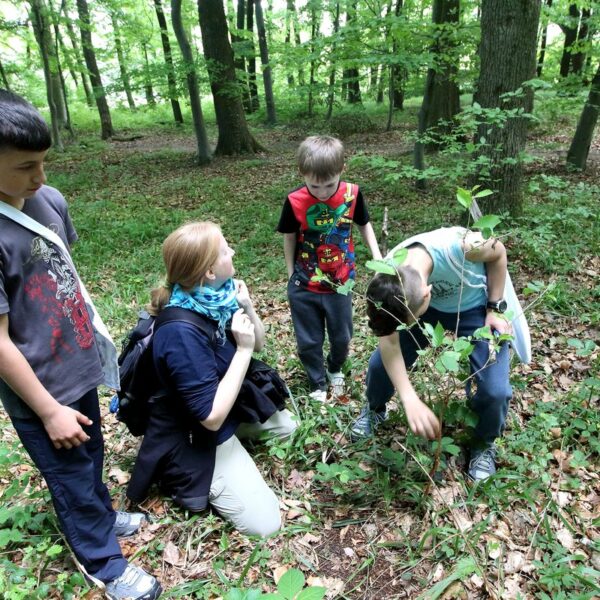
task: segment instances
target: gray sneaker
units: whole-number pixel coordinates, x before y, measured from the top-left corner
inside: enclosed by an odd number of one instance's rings
[[[162,588],[156,578],[137,566],[129,564],[121,576],[105,585],[105,595],[108,600],[156,600],[162,594]]]
[[[113,527],[113,531],[117,537],[127,537],[133,535],[138,532],[142,523],[146,518],[143,513],[132,513],[121,511],[116,511],[116,518]]]
[[[495,462],[496,456],[496,448],[492,445],[491,447],[480,449],[473,449],[471,452],[471,457],[468,468],[468,476],[473,482],[477,482],[485,480],[496,473],[496,466]]]
[[[368,404],[365,404],[362,409],[358,417],[352,424],[350,430],[350,438],[353,443],[366,438],[372,437],[376,428],[387,419],[388,416],[385,408],[379,411],[371,410]]]

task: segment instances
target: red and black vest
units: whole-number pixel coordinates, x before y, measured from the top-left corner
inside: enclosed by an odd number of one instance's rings
[[[359,186],[345,182],[340,182],[337,192],[326,201],[322,201],[311,195],[305,185],[289,194],[288,198],[295,216],[300,225],[300,230],[297,237],[294,276],[297,281],[311,291],[322,293],[334,293],[336,287],[355,277],[355,257],[352,236],[352,226]]]

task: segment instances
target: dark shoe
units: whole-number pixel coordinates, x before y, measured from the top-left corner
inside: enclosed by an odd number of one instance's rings
[[[142,569],[136,566],[129,564],[121,576],[105,585],[105,596],[110,600],[156,600],[162,594],[162,587],[154,576],[147,573]]]
[[[496,448],[493,446],[483,449],[475,449],[471,451],[471,459],[468,468],[468,476],[473,482],[477,482],[485,480],[496,473],[496,466],[495,462],[496,456]]]
[[[113,531],[117,537],[127,537],[137,533],[142,523],[146,518],[143,513],[130,513],[122,511],[116,511],[116,519],[113,527]]]
[[[367,403],[363,407],[359,416],[352,424],[350,430],[350,438],[353,443],[373,436],[376,428],[387,419],[387,413],[385,409],[379,411],[371,410]]]

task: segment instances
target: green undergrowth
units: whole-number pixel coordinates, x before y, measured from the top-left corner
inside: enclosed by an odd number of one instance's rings
[[[84,134],[61,155],[53,154],[48,163],[49,182],[65,194],[80,240],[73,248],[77,264],[117,342],[136,321],[136,313],[149,299],[150,289],[163,281],[160,244],[172,229],[189,220],[211,219],[219,223],[234,250],[237,273],[246,280],[268,327],[268,343],[262,357],[279,368],[289,383],[301,424],[293,439],[256,444],[252,453],[271,484],[287,504],[285,530],[274,540],[247,540],[214,515],[186,515],[166,502],[153,516],[160,529],[135,552],[137,560],[164,576],[167,598],[256,598],[266,590],[277,592],[271,573],[276,566],[295,567],[334,590],[336,578],[345,581],[343,597],[390,597],[408,588],[413,597],[439,598],[445,591],[495,593],[524,598],[591,598],[598,593],[598,521],[586,507],[591,498],[600,451],[597,409],[600,386],[597,339],[600,294],[597,183],[568,172],[545,174],[542,167],[527,174],[525,213],[517,220],[504,219],[498,231],[508,246],[510,267],[518,291],[527,289],[535,359],[530,367],[513,370],[514,399],[506,433],[499,443],[500,474],[484,485],[469,487],[461,471],[466,459],[463,443],[470,421],[458,370],[439,375],[425,369],[414,376],[416,389],[434,402],[444,393],[450,401],[437,465],[433,464],[438,448],[411,435],[401,410],[393,408],[377,439],[352,446],[347,440],[348,427],[361,408],[367,362],[377,340],[367,331],[362,295],[368,279],[366,248],[357,240],[358,275],[355,308],[355,337],[346,369],[350,388],[342,403],[313,405],[296,352],[285,297],[285,273],[281,236],[275,232],[284,195],[299,183],[294,164],[298,125],[268,130],[253,122],[258,139],[278,149],[258,156],[221,159],[202,169],[195,166],[189,128],[171,126],[165,107],[158,113],[138,113],[131,122],[116,111],[118,127],[140,132],[145,137],[126,148],[121,142],[104,143]],[[60,536],[47,492],[12,436],[6,433],[0,449],[0,596],[4,598],[81,597],[86,588]],[[378,236],[386,207],[389,221],[388,249],[412,233],[460,222],[452,179],[434,181],[426,193],[417,193],[410,178],[388,178],[384,175],[412,162],[401,135],[395,148],[378,148],[388,138],[381,132],[369,143],[350,136],[345,142],[356,159],[349,161],[346,176],[362,186]],[[129,470],[135,454],[135,441],[110,417],[106,417],[107,469]],[[163,558],[171,542],[185,553],[186,568],[172,571]],[[396,128],[414,126],[414,107],[394,118]],[[124,486],[113,477],[110,484],[117,503],[124,504]],[[385,123],[385,112],[375,108],[368,115],[378,128]],[[430,356],[435,361],[451,342],[441,338]],[[290,576],[297,597],[311,589]],[[177,142],[164,149],[159,145],[162,132]],[[507,567],[517,554],[523,563],[516,572]],[[312,550],[298,541],[313,535]],[[82,119],[81,131],[95,126]],[[319,122],[310,121],[310,130],[318,130]]]

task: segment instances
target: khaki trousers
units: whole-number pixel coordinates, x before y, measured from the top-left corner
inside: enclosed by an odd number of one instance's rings
[[[281,526],[281,521],[278,498],[266,483],[251,457],[238,439],[254,439],[266,434],[282,438],[289,437],[297,427],[296,419],[287,409],[276,413],[263,424],[242,424],[231,438],[217,446],[214,472],[209,493],[209,501],[212,507],[225,518],[231,521],[238,530],[244,534],[266,536],[278,531]]]

